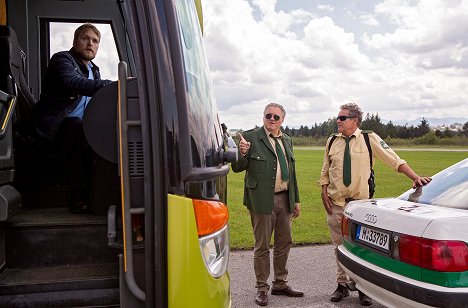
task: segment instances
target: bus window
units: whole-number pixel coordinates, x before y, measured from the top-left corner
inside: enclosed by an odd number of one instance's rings
[[[94,23],[92,24],[95,25],[101,33],[101,39],[99,49],[96,58],[93,60],[100,69],[101,77],[103,79],[117,80],[118,77],[117,66],[119,62],[119,58],[113,33],[110,24]],[[50,22],[49,27],[50,31],[49,35],[50,39],[50,43],[49,50],[50,50],[49,59],[54,53],[65,50],[69,50],[72,46],[73,42],[74,32],[82,23],[60,22]]]
[[[180,23],[180,30],[182,34],[182,46],[184,61],[184,66],[186,73],[186,81],[189,100],[188,114],[190,135],[192,140],[192,156],[193,162],[196,167],[209,167],[219,165],[221,162],[215,154],[221,148],[222,144],[221,130],[217,115],[217,108],[211,82],[211,79],[203,45],[200,27],[193,2],[178,0],[176,4],[177,11]]]

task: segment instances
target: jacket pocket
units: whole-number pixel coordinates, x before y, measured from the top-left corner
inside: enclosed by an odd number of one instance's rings
[[[257,186],[257,180],[248,180],[246,183],[246,187],[250,189],[255,189]]]
[[[255,172],[253,173],[260,172],[266,172],[267,164],[266,158],[264,155],[256,153],[252,153],[250,156],[249,167],[249,172]]]

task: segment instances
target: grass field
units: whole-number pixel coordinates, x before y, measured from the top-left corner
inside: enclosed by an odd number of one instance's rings
[[[326,243],[330,242],[326,221],[326,217],[320,197],[320,188],[317,183],[319,178],[323,159],[323,149],[295,149],[296,163],[296,169],[301,199],[301,216],[293,221],[293,240],[295,244]],[[251,248],[254,242],[249,213],[246,207],[242,204],[244,172],[235,174],[231,171],[228,176],[228,204],[230,216],[231,248]],[[431,176],[456,162],[468,157],[468,152],[442,151],[416,151],[406,150],[404,151],[397,151],[401,158],[406,160],[417,174]],[[375,168],[376,178],[376,187],[375,198],[397,196],[411,187],[411,181],[403,175],[394,171],[377,160]]]

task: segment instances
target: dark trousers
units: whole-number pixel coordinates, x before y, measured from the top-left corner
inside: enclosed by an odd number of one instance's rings
[[[70,201],[69,206],[73,206],[76,202],[83,201],[89,205],[90,197],[91,167],[92,168],[92,153],[86,140],[83,129],[82,120],[76,117],[67,117],[62,122],[54,139],[54,141],[62,152],[64,159],[70,192]]]

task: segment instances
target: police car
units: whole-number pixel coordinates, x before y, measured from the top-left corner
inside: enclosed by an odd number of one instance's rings
[[[356,283],[356,287],[380,303],[389,307],[468,307],[468,158],[434,175],[428,185],[409,190],[398,198],[374,199],[350,202],[346,208],[342,223],[342,230],[345,240],[338,250],[338,259],[345,271]]]

